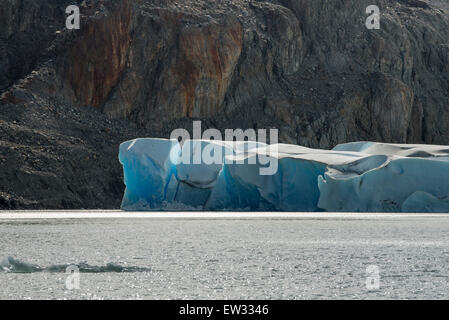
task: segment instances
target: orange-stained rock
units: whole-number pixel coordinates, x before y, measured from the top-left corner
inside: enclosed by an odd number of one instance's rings
[[[223,26],[211,24],[204,27],[184,28],[179,37],[179,50],[175,61],[169,70],[174,82],[180,85],[174,94],[178,95],[180,103],[180,116],[208,117],[218,112],[229,84],[242,50],[242,29],[240,23],[236,20]]]
[[[92,19],[87,24],[83,24],[79,30],[72,32],[77,32],[82,33],[76,38],[68,52],[67,58],[64,63],[64,76],[79,102],[86,105],[95,106],[99,106],[104,102],[111,90],[117,83],[125,67],[127,55],[131,40],[130,33],[131,11],[130,5],[128,0],[117,1],[117,7],[98,14],[99,16]]]

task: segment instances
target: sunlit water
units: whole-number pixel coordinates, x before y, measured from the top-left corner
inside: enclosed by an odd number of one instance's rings
[[[146,213],[98,212],[38,212],[32,213],[0,212],[0,299],[32,298],[47,299],[319,299],[330,298],[354,299],[449,298],[449,215],[298,213]],[[79,290],[67,290],[65,269],[70,265],[75,265],[81,270]],[[368,289],[366,268],[371,265],[378,266],[380,273],[379,289]]]

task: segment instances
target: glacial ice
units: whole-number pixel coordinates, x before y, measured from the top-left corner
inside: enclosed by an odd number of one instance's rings
[[[155,139],[137,139],[121,143],[119,157],[123,167],[126,188],[121,209],[130,211],[163,210],[304,211],[405,212],[449,212],[449,146],[392,144],[369,142],[357,142],[338,145],[333,150],[323,150],[285,144],[268,145],[257,142],[239,142],[196,140],[188,140],[181,146],[177,140]],[[274,174],[264,174],[269,166],[276,169]]]

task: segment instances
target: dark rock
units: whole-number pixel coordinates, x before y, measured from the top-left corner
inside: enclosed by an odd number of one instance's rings
[[[203,119],[203,128],[279,128],[281,142],[296,143],[306,146],[328,148],[340,143],[357,140],[393,142],[448,144],[449,137],[449,4],[442,0],[377,0],[381,13],[381,30],[369,30],[365,27],[367,0],[276,0],[264,1],[224,0],[119,0],[75,1],[81,7],[82,23],[80,30],[65,30],[65,8],[74,1],[56,0],[3,0],[0,12],[0,208],[118,208],[124,187],[117,157],[119,142],[143,136],[168,137],[174,128],[191,128],[193,119]]]

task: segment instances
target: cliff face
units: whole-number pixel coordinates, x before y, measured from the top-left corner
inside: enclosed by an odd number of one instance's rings
[[[198,118],[206,121],[206,125],[220,128],[233,127],[276,127],[281,129],[281,140],[308,146],[327,148],[339,143],[356,140],[371,140],[397,142],[447,143],[449,138],[448,119],[448,84],[447,61],[449,37],[447,7],[440,3],[430,4],[423,1],[377,1],[382,13],[381,30],[369,30],[365,27],[366,9],[371,1],[347,1],[284,0],[280,1],[172,1],[161,3],[154,1],[135,2],[132,11],[132,42],[128,55],[128,67],[108,98],[100,102],[106,114],[131,121],[157,135],[166,136],[179,125],[187,125],[187,118]]]
[[[60,72],[62,78],[68,82],[68,87],[72,89],[77,101],[82,104],[97,107],[106,101],[108,95],[117,84],[125,68],[128,51],[130,47],[131,37],[130,33],[131,13],[131,9],[128,0],[124,0],[112,4],[109,8],[105,8],[102,12],[96,12],[94,17],[79,30],[75,39],[67,48]]]
[[[114,101],[106,101],[105,106],[105,112],[127,118],[135,111],[139,114],[131,119],[145,124],[150,119],[156,121],[160,119],[167,121],[184,117],[208,117],[216,115],[219,111],[232,79],[242,48],[242,28],[237,19],[225,18],[221,21],[209,21],[202,25],[180,26],[178,21],[183,18],[177,14],[169,12],[163,25],[157,26],[162,30],[169,30],[172,34],[163,36],[154,43],[148,37],[148,25],[153,22],[142,23],[137,32],[139,38],[145,39],[142,44],[137,44],[130,53],[131,68],[128,74],[124,76],[123,83],[118,86],[119,94]],[[126,100],[128,108],[123,110],[120,105],[122,100]],[[153,8],[147,11],[154,14]],[[132,85],[141,79],[137,86]],[[153,82],[153,86],[148,85]],[[137,103],[140,107],[136,108]]]
[[[366,7],[372,2],[343,0],[201,1],[87,1],[81,7],[83,25],[79,31],[63,31],[65,1],[48,0],[40,7],[31,1],[8,0],[2,14],[7,22],[2,30],[2,78],[0,82],[3,90],[30,73],[46,50],[56,55],[53,65],[58,81],[59,98],[73,105],[98,107],[112,118],[124,119],[137,124],[150,134],[164,136],[189,118],[199,118],[221,129],[228,127],[278,127],[284,141],[325,148],[344,142],[362,139],[403,142],[447,143],[449,137],[448,120],[448,90],[449,22],[447,1],[429,2],[417,0],[380,0],[376,3],[381,9],[381,30],[369,30],[365,27]],[[57,29],[62,29],[62,35],[54,36]]]
[[[63,0],[4,0],[0,9],[0,87],[1,173],[0,207],[118,207],[123,189],[119,165],[115,159],[119,141],[138,136],[168,137],[172,129],[191,126],[192,119],[203,119],[203,128],[279,128],[281,141],[313,147],[329,148],[339,143],[357,140],[418,143],[449,144],[449,2],[445,0],[375,0],[381,11],[381,30],[369,30],[365,27],[366,7],[374,2],[370,0],[281,0],[259,1],[229,0],[117,0],[79,1],[82,17],[81,30],[65,30],[66,6],[74,3]],[[31,187],[44,190],[41,198],[32,191]],[[51,201],[44,198],[50,192],[56,195]]]
[[[58,0],[35,1],[27,0],[2,0],[0,8],[0,92],[2,92],[16,81],[28,75],[37,64],[41,54],[51,45],[56,31],[61,29],[64,24],[65,19],[63,13],[68,1]]]

